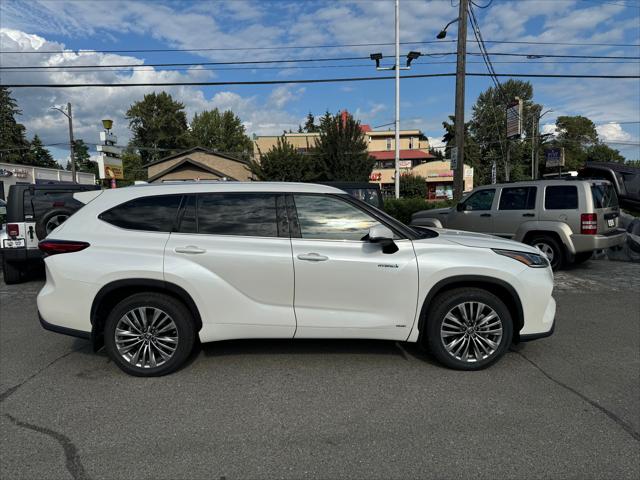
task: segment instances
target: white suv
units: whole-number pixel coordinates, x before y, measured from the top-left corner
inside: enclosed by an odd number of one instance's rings
[[[511,343],[548,336],[553,330],[556,305],[552,297],[553,275],[547,259],[536,249],[523,244],[484,235],[437,229],[415,231],[371,206],[329,186],[287,183],[201,183],[152,185],[74,194],[86,205],[39,244],[46,255],[47,281],[37,298],[41,324],[48,330],[92,339],[97,350],[103,343],[114,362],[130,375],[155,376],[172,372],[187,360],[198,336],[201,342],[243,338],[359,338],[420,342],[448,367],[475,371],[500,359]]]

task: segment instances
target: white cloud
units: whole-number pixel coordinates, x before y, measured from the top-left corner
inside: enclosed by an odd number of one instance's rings
[[[608,142],[616,142],[618,141],[627,142],[632,140],[632,135],[622,129],[622,126],[618,123],[605,123],[607,124],[598,125],[596,128],[599,137],[601,141]]]

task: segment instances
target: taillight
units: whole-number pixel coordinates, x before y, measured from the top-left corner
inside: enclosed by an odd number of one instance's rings
[[[71,253],[80,251],[90,246],[90,244],[86,242],[59,240],[44,240],[39,242],[38,246],[41,251],[47,255],[52,255],[64,253]]]
[[[581,234],[597,234],[597,213],[586,213],[581,215]]]
[[[17,237],[19,234],[19,225],[17,224],[7,224],[7,234],[11,237]]]

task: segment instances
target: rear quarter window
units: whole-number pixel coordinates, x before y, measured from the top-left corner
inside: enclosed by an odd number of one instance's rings
[[[162,196],[155,196],[143,197],[129,201],[108,210],[99,215],[100,219],[110,224],[124,229],[159,232],[170,232],[174,227],[182,195],[164,195]]]
[[[618,199],[615,190],[611,184],[592,184],[591,189],[594,206],[594,208],[600,209],[601,208],[607,208],[618,207]]]
[[[578,197],[577,186],[573,185],[559,185],[555,186],[547,186],[545,190],[545,210],[555,210],[578,209]]]

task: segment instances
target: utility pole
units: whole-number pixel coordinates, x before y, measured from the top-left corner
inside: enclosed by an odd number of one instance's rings
[[[458,35],[457,46],[456,87],[455,108],[455,136],[457,151],[457,161],[454,173],[454,200],[459,201],[462,197],[464,189],[464,146],[465,132],[464,111],[465,89],[466,46],[467,32],[467,8],[468,0],[459,0]]]
[[[74,159],[74,143],[73,130],[72,115],[72,111],[71,102],[67,103],[67,107],[66,111],[59,107],[51,107],[51,109],[56,110],[60,112],[68,118],[69,140],[70,155],[71,167],[72,179],[72,183],[77,183],[76,171],[76,167]]]
[[[399,15],[399,0],[395,0],[395,197],[396,199],[400,198],[400,168],[399,164],[400,160],[400,38]]]
[[[535,123],[536,117],[534,112],[532,116],[531,135],[531,179],[534,180],[535,178],[534,170],[535,168],[535,148],[536,136]]]
[[[72,113],[72,109],[70,101],[67,105],[67,110],[68,114],[67,114],[69,126],[69,137],[71,166],[72,178],[72,183],[77,183],[76,170],[74,155],[74,141],[73,132]]]

